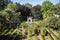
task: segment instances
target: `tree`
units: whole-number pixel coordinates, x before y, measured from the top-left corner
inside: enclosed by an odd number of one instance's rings
[[[42,14],[40,10],[41,10],[41,6],[39,5],[35,5],[37,6],[32,7],[31,11],[33,18],[38,20],[41,19],[42,19]]]
[[[60,15],[60,3],[57,3],[55,6],[55,12],[54,10],[55,14],[56,14]]]
[[[1,26],[0,25],[1,29],[7,28],[8,25],[6,24],[8,24],[7,21],[9,17],[9,14],[7,12],[3,11],[1,11],[0,14],[0,20],[1,18],[0,22]],[[8,26],[8,28],[9,28],[9,27]]]
[[[53,12],[54,14],[54,9],[55,9],[53,4],[49,1],[44,1],[42,4],[41,10],[43,15],[43,18],[46,18],[48,16],[52,16]]]
[[[46,26],[50,27],[51,28],[56,29],[60,28],[60,18],[58,18],[54,16],[50,17],[49,17],[44,21],[46,22]]]
[[[6,8],[9,9],[13,10],[11,11],[16,11],[17,9],[17,4],[15,4],[9,3]]]
[[[17,12],[21,12],[21,13],[20,17],[21,21],[26,21],[28,16],[30,16],[31,11],[30,8],[27,7],[23,5],[17,5],[18,7],[16,11]]]
[[[8,3],[11,3],[11,0],[0,0],[0,10],[4,9],[6,7]]]
[[[27,3],[23,6],[29,7],[27,8],[32,8],[32,5],[28,3]]]

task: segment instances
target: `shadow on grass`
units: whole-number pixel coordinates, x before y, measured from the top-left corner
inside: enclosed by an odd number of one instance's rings
[[[22,40],[22,35],[15,35],[9,36],[11,35],[1,35],[0,38],[0,40]]]

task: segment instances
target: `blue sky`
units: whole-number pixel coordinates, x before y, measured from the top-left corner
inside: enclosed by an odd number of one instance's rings
[[[29,3],[33,5],[34,6],[38,4],[40,4],[41,5],[44,0],[10,0],[14,2],[14,3],[17,2],[21,4]],[[60,1],[60,0],[49,0],[54,4],[59,3]]]

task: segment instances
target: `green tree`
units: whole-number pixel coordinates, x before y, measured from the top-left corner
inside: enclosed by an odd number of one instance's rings
[[[8,3],[11,3],[11,0],[0,0],[0,10],[4,9],[6,7]]]
[[[55,6],[55,12],[54,10],[55,14],[56,14],[60,15],[60,3],[57,3]]]
[[[6,8],[9,9],[13,10],[11,11],[16,11],[17,7],[17,5],[15,4],[9,3]]]
[[[40,5],[37,5],[33,7],[32,6],[31,11],[32,15],[34,19],[38,19],[36,20],[42,19],[41,7]]]
[[[45,17],[50,16],[54,13],[54,7],[53,3],[52,3],[49,1],[44,1],[42,4],[41,10],[43,15],[43,18],[47,18]]]
[[[26,3],[25,6],[29,8],[32,8],[32,5],[28,3]]]
[[[60,18],[59,18],[52,16],[53,17],[49,17],[45,20],[46,22],[46,26],[50,27],[51,28],[56,29],[60,28]]]

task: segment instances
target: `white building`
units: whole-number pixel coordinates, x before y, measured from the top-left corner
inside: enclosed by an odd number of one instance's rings
[[[27,23],[32,23],[32,17],[27,17]]]

